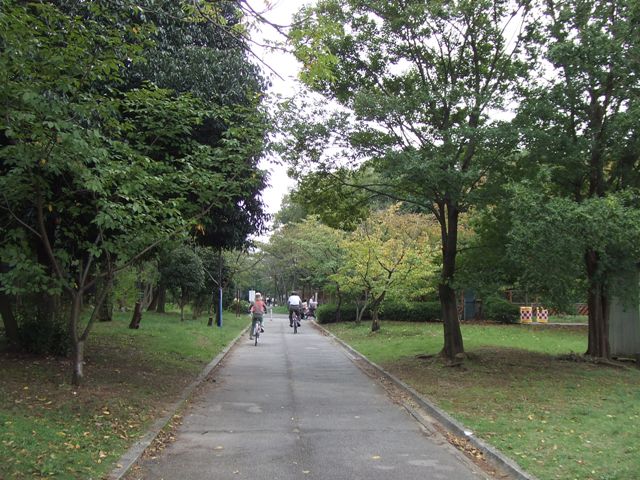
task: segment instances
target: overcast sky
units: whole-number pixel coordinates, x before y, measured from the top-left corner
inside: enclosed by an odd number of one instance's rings
[[[293,96],[297,88],[297,81],[298,65],[296,60],[292,55],[277,51],[269,51],[253,44],[252,49],[268,67],[261,65],[265,75],[269,77],[272,83],[270,93],[277,94],[287,97]],[[264,159],[259,167],[270,171],[270,185],[263,194],[267,212],[273,214],[279,210],[283,197],[295,183],[286,175],[286,167],[277,164],[271,159]],[[248,0],[249,4],[257,11],[263,13],[268,20],[279,25],[287,25],[291,23],[293,14],[312,0],[273,0],[266,2],[262,0]],[[282,36],[273,28],[267,25],[261,28],[259,32],[252,32],[252,38],[258,43],[263,43],[265,39],[274,40],[283,40]],[[277,72],[281,79],[270,70]]]

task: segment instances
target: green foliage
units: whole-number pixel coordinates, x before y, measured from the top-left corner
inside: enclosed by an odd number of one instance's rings
[[[265,145],[268,119],[261,106],[260,88],[264,86],[246,57],[246,46],[221,33],[213,18],[237,21],[232,4],[195,10],[186,2],[60,2],[29,2],[5,1],[0,19],[3,54],[0,59],[0,189],[2,193],[0,256],[9,266],[2,274],[2,288],[9,293],[47,293],[61,295],[61,301],[80,305],[95,285],[106,285],[116,272],[144,258],[154,247],[170,238],[197,234],[211,244],[227,246],[243,243],[251,232],[262,230],[260,190],[264,187],[266,174],[256,168]],[[81,326],[78,308],[70,309],[68,330],[73,342],[85,341],[93,325],[94,316]],[[173,64],[190,72],[181,78],[169,72],[172,65],[163,54],[179,44],[180,58]],[[236,82],[220,83],[222,76],[201,77],[197,75],[223,63],[230,69],[223,76]],[[208,63],[222,57],[229,61]],[[202,18],[203,10],[213,16]]]
[[[321,324],[335,323],[337,320],[337,305],[333,304],[321,304],[316,310],[316,321]],[[341,305],[340,314],[341,321],[348,322],[356,321],[357,313],[356,306],[352,304],[348,304],[344,305]],[[362,319],[370,320],[370,314],[366,311]]]
[[[532,291],[538,292],[553,304],[565,307],[575,299],[573,288],[579,278],[585,278],[584,255],[588,248],[594,248],[599,254],[599,269],[593,276],[605,284],[610,292],[625,297],[630,295],[631,286],[623,282],[625,272],[634,272],[640,255],[640,211],[637,194],[631,191],[586,199],[579,203],[565,197],[549,197],[528,191],[520,191],[512,207],[516,215],[509,236],[508,255],[519,268],[522,276],[520,281]]]
[[[349,293],[357,297],[363,295],[366,299],[366,308],[371,308],[375,316],[386,295],[406,298],[411,285],[425,282],[433,268],[432,258],[435,248],[429,240],[432,232],[427,216],[400,212],[398,205],[387,209],[373,213],[364,221],[340,244],[345,251],[345,259],[337,273],[332,277],[342,292]]]
[[[439,302],[434,301],[432,302],[385,302],[380,312],[380,318],[389,321],[424,322],[431,322],[438,321],[441,316],[441,307]],[[337,306],[334,304],[324,304],[319,306],[316,312],[316,321],[321,324],[335,323],[337,320]],[[356,320],[357,310],[354,304],[348,303],[340,308],[342,322],[352,322]],[[366,309],[362,319],[367,320],[371,320],[371,313]]]
[[[432,322],[441,320],[441,306],[439,301],[433,301],[429,302],[384,302],[380,315],[382,319],[390,321],[425,322]]]
[[[239,299],[241,300],[234,299],[232,303],[230,304],[229,311],[234,312],[238,312],[242,315],[248,313],[251,306],[250,302],[247,300]]]
[[[30,297],[31,301],[27,300],[16,308],[16,315],[18,322],[20,345],[26,352],[41,355],[67,356],[70,352],[72,347],[71,340],[68,334],[67,318],[68,312],[58,304],[51,311],[47,311],[36,303],[36,299]]]
[[[512,304],[505,299],[497,296],[488,296],[483,302],[483,315],[485,319],[491,320],[502,323],[517,323],[520,317],[519,306]]]
[[[310,88],[339,103],[343,109],[333,115],[319,117],[299,115],[286,142],[294,162],[305,162],[312,168],[331,171],[345,159],[376,172],[376,181],[362,186],[368,191],[402,202],[413,211],[433,215],[440,227],[441,257],[438,287],[443,301],[445,354],[451,358],[464,350],[460,328],[453,303],[460,216],[475,206],[484,187],[495,173],[518,149],[518,135],[507,123],[494,120],[498,112],[504,112],[519,94],[518,86],[531,68],[523,56],[530,44],[531,2],[494,0],[433,2],[410,0],[399,6],[396,1],[323,0],[303,9],[292,32],[294,51],[303,65],[301,77]],[[336,146],[322,143],[338,139]]]
[[[307,287],[310,291],[335,288],[331,275],[337,272],[343,262],[344,252],[341,243],[345,233],[322,224],[316,216],[310,216],[298,223],[293,223],[285,225],[273,234],[266,245],[262,246],[265,256],[255,274],[270,278],[272,286],[269,287],[273,293],[288,296],[289,291],[283,286]]]
[[[160,269],[160,273],[162,277],[162,281],[175,296],[180,306],[183,307],[204,287],[205,279],[205,273],[203,267],[202,260],[193,249],[188,246],[182,246],[170,253],[166,263],[161,264]]]
[[[316,215],[323,224],[333,228],[352,232],[377,206],[388,206],[389,201],[376,201],[379,196],[369,193],[361,186],[374,181],[371,173],[355,172],[342,168],[329,173],[324,171],[307,173],[303,172],[297,188],[291,194],[291,202],[300,206],[299,208],[308,215]]]

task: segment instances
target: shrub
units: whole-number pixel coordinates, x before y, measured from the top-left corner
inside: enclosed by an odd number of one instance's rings
[[[251,306],[250,302],[246,300],[242,299],[238,300],[237,299],[233,299],[233,300],[228,308],[230,311],[234,312],[238,311],[240,313],[248,313]]]
[[[519,319],[519,306],[511,303],[504,299],[495,296],[491,296],[486,299],[483,305],[483,314],[484,318],[503,323],[517,323]]]
[[[384,303],[380,312],[380,319],[390,321],[427,322],[437,321],[440,317],[441,309],[439,302],[416,302],[412,303],[390,302]],[[325,304],[319,306],[316,312],[316,321],[321,324],[334,323],[337,321],[335,304]],[[341,321],[347,322],[356,320],[356,306],[352,304],[347,304],[341,306]],[[371,312],[367,310],[363,316],[363,320],[371,320]]]
[[[427,322],[439,321],[441,315],[441,307],[439,302],[413,302],[409,303],[393,302],[383,303],[380,318],[388,321]]]
[[[316,311],[316,321],[321,324],[333,323],[337,322],[337,304],[321,304]],[[356,306],[353,304],[343,304],[340,309],[341,321],[356,321]],[[362,320],[368,320],[371,318],[369,312],[365,312]]]
[[[66,356],[71,352],[71,340],[68,332],[67,321],[68,309],[58,301],[52,301],[50,311],[42,307],[37,308],[37,301],[26,302],[16,309],[19,331],[20,343],[27,352],[43,355]]]

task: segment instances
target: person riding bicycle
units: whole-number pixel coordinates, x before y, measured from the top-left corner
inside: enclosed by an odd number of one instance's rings
[[[289,315],[290,327],[293,327],[293,313],[296,312],[299,319],[300,318],[302,301],[301,299],[295,291],[292,291],[287,301],[289,311]]]
[[[250,309],[252,316],[252,324],[250,334],[250,339],[253,339],[253,333],[255,332],[256,324],[259,323],[260,325],[260,330],[261,334],[264,331],[263,326],[263,316],[266,311],[266,306],[264,302],[260,293],[256,293],[254,302]]]
[[[315,319],[316,317],[315,312],[317,307],[317,303],[313,297],[312,296],[309,300],[308,306],[309,310],[309,316],[311,316]]]

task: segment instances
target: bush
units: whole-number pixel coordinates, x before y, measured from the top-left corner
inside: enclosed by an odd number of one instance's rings
[[[233,299],[233,300],[228,308],[230,311],[234,312],[238,311],[240,313],[248,313],[251,306],[250,302],[246,300],[243,299],[239,300]]]
[[[393,321],[422,322],[431,322],[438,321],[441,316],[441,307],[439,301],[433,302],[420,302],[404,303],[394,302],[384,303],[379,317],[384,320]]]
[[[316,321],[321,324],[333,323],[337,323],[337,305],[333,304],[321,304],[316,310]],[[347,322],[356,320],[356,306],[352,304],[343,304],[340,309],[341,321]],[[362,320],[368,320],[371,318],[369,312],[365,312]]]
[[[515,305],[499,297],[493,296],[486,299],[483,305],[483,314],[484,318],[503,323],[518,323],[520,314],[518,305]]]
[[[51,302],[51,312],[37,307],[36,301],[32,303],[27,302],[16,309],[18,321],[20,343],[26,352],[42,355],[67,356],[70,352],[72,346],[67,324],[68,310],[59,302]]]
[[[388,302],[383,304],[380,314],[381,320],[394,321],[423,322],[429,322],[436,321],[440,318],[441,308],[439,302],[420,302],[410,303]],[[336,323],[336,304],[325,304],[319,306],[316,312],[316,321],[321,324]],[[352,304],[347,304],[341,306],[341,321],[347,322],[356,320],[356,306]],[[371,320],[371,313],[367,310],[363,316],[363,320]]]

